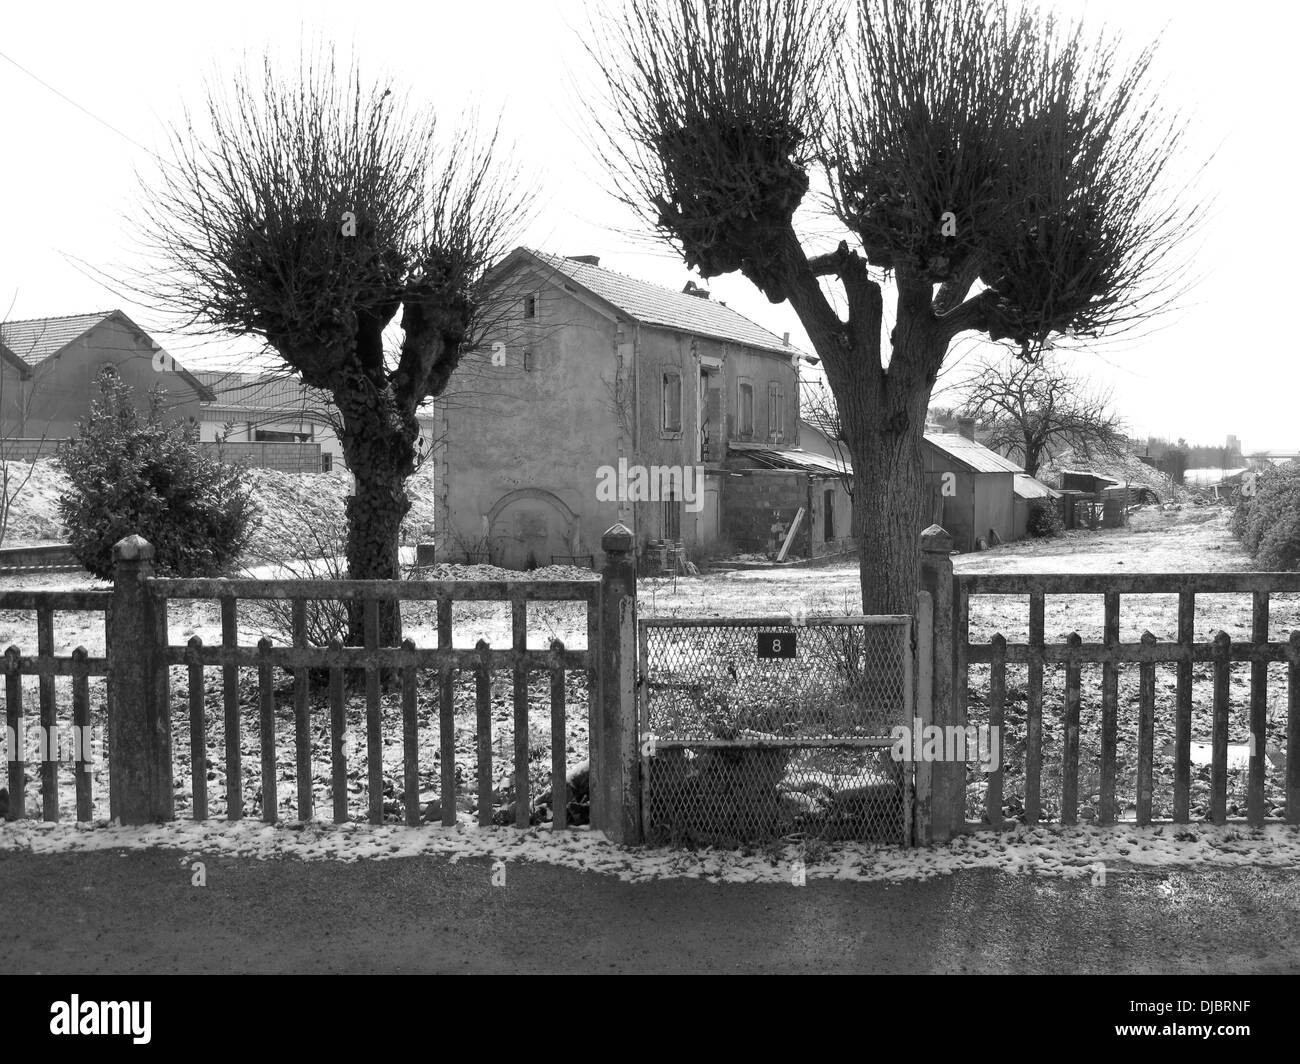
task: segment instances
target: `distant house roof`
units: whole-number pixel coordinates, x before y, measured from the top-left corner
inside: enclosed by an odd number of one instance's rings
[[[145,331],[119,309],[92,313],[4,322],[0,324],[0,356],[12,362],[15,358],[30,371],[83,337],[93,329],[108,320],[116,320],[137,333],[156,350],[163,350]],[[173,369],[206,400],[212,398],[201,381],[172,358]]]
[[[516,265],[528,262],[559,274],[639,323],[745,345],[758,349],[807,358],[806,354],[720,302],[647,283],[584,261],[539,252],[521,247],[510,253],[494,271],[502,275]]]
[[[937,433],[925,433],[924,441],[944,452],[946,456],[962,464],[968,471],[980,473],[1023,473],[1023,468],[1003,456],[979,443],[959,434]]]
[[[324,421],[332,408],[333,398],[327,391],[305,385],[297,377],[287,377],[281,373],[242,373],[237,371],[205,370],[194,374],[213,393],[214,399],[207,411],[236,412],[272,418],[276,416],[292,415],[300,418]],[[416,416],[423,420],[433,416],[432,409],[421,409]]]
[[[852,472],[848,463],[798,448],[779,448],[763,444],[739,442],[730,442],[727,450],[740,452],[769,468],[799,469],[814,473],[838,475]]]
[[[1055,498],[1061,496],[1059,492],[1033,477],[1025,473],[1016,473],[1014,477],[1013,489],[1016,496],[1024,499],[1047,498]]]

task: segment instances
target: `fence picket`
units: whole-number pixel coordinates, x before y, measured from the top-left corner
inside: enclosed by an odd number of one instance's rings
[[[421,818],[418,761],[418,731],[416,685],[416,670],[412,665],[401,669],[402,685],[404,792],[405,819],[408,826],[418,826]],[[409,637],[403,640],[403,648],[415,650],[415,642]]]
[[[293,670],[295,742],[297,785],[298,817],[300,821],[310,820],[313,815],[313,790],[314,776],[311,757],[312,753],[309,706],[309,672],[305,667]],[[306,600],[296,596],[292,601],[292,628],[293,646],[301,648],[307,647]]]
[[[1102,667],[1102,702],[1101,773],[1098,815],[1099,822],[1106,824],[1114,823],[1117,814],[1115,797],[1118,756],[1118,665],[1112,660],[1106,660]],[[1118,593],[1107,591],[1104,596],[1104,628],[1103,643],[1109,650],[1118,646],[1120,599]]]
[[[530,811],[530,792],[528,776],[529,752],[528,699],[528,670],[521,658],[513,668],[514,742],[514,777],[515,823],[518,828],[529,827]],[[512,648],[519,654],[526,652],[526,602],[521,598],[516,597],[511,600],[512,614]]]
[[[278,820],[277,764],[276,755],[274,701],[272,682],[272,665],[270,659],[272,643],[268,637],[262,637],[258,644],[260,659],[258,666],[261,781],[262,821],[273,824]]]
[[[1264,822],[1267,716],[1267,688],[1268,662],[1259,660],[1251,662],[1251,678],[1249,712],[1251,747],[1249,755],[1247,816],[1251,827],[1262,827]],[[1269,595],[1268,591],[1256,590],[1252,597],[1252,642],[1257,650],[1268,643],[1269,616]]]
[[[1195,592],[1183,590],[1179,593],[1177,634],[1179,646],[1187,655],[1178,661],[1176,667],[1175,750],[1173,808],[1173,820],[1177,823],[1189,823],[1190,813],[1192,691],[1192,662],[1190,656],[1194,639]]]
[[[87,663],[88,653],[84,646],[78,646],[72,653],[73,670],[72,687],[72,700],[73,722],[77,737],[74,770],[76,805],[76,818],[80,823],[93,820],[92,769],[92,751],[90,747],[90,734],[91,730]]]
[[[371,663],[365,670],[368,803],[369,823],[378,825],[383,823],[383,795],[382,724],[380,689],[381,676],[379,668]],[[363,609],[364,644],[369,651],[377,650],[379,643],[378,599],[369,598],[364,601]]]
[[[58,779],[57,720],[55,698],[54,675],[38,665],[39,699],[39,717],[42,733],[42,758],[40,770],[43,821],[56,822],[60,819]],[[54,653],[53,609],[46,607],[37,610],[38,657],[44,661],[52,658]]]
[[[21,651],[15,644],[5,650],[6,694],[6,712],[8,733],[16,738],[16,748],[10,751],[10,755],[25,752],[25,722],[21,676]],[[23,819],[25,815],[25,781],[26,757],[10,759],[8,764],[9,814],[12,819]]]
[[[1042,705],[1043,671],[1042,649],[1045,641],[1044,622],[1045,601],[1043,592],[1034,592],[1030,595],[1028,688],[1026,770],[1024,804],[1026,824],[1037,824],[1041,814],[1040,796],[1042,755]]]
[[[1285,799],[1285,817],[1288,824],[1300,824],[1300,630],[1292,630],[1288,642],[1288,713],[1287,736],[1287,773]]]
[[[188,667],[188,690],[191,738],[190,745],[193,811],[194,820],[200,821],[207,820],[207,765],[203,665],[192,662]],[[188,642],[189,648],[197,650],[202,647],[202,638],[195,634]]]
[[[1211,789],[1211,816],[1214,823],[1220,825],[1226,822],[1226,795],[1230,662],[1229,657],[1230,639],[1226,632],[1219,631],[1213,641],[1215,657],[1213,665],[1213,711]]]
[[[234,821],[242,819],[243,811],[242,740],[238,693],[238,666],[228,665],[222,668],[223,686],[225,754],[227,819]],[[223,649],[230,650],[238,647],[237,614],[237,600],[231,596],[223,596],[220,600]]]
[[[990,678],[989,719],[990,731],[994,742],[1000,743],[1005,714],[1005,700],[1006,680],[1005,657],[1006,639],[1000,632],[992,637],[992,660]],[[1003,764],[999,756],[997,770],[990,774],[986,794],[986,818],[992,827],[999,828],[1003,825]]]
[[[1139,664],[1139,715],[1136,810],[1136,820],[1139,825],[1150,824],[1153,794],[1153,763],[1155,684],[1155,662],[1145,661]],[[1141,640],[1143,646],[1149,648],[1155,646],[1156,638],[1149,630],[1143,633]]]
[[[552,770],[551,789],[552,824],[554,829],[564,829],[567,825],[567,735],[565,707],[565,673],[559,656],[564,653],[564,643],[558,639],[552,639],[551,648],[557,655],[550,674]]]
[[[438,676],[440,736],[440,791],[442,811],[441,822],[443,826],[455,826],[457,816],[456,801],[457,797],[456,764],[453,671],[450,666],[444,665],[439,671]],[[437,600],[438,647],[449,650],[453,647],[452,624],[452,601],[445,597]]]
[[[481,655],[481,660],[475,671],[476,701],[476,740],[478,795],[478,819],[480,826],[490,826],[493,821],[492,794],[492,749],[491,680],[488,653],[490,646],[485,640],[480,639],[475,646]]]
[[[1062,790],[1060,822],[1064,825],[1076,825],[1078,821],[1078,800],[1081,693],[1081,666],[1076,656],[1065,665],[1065,714],[1063,743]],[[1071,649],[1077,652],[1082,641],[1077,631],[1069,633],[1067,642]]]
[[[348,822],[349,818],[347,780],[347,763],[345,747],[346,721],[344,673],[340,666],[334,665],[329,671],[330,732],[331,740],[331,781],[333,812],[333,819],[336,824]],[[341,638],[336,635],[329,641],[329,650],[335,654],[341,652],[343,645]]]

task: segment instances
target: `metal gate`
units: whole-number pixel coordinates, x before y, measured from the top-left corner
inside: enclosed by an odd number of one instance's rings
[[[907,616],[811,617],[796,624],[788,616],[775,618],[646,619],[639,623],[638,725],[641,738],[642,821],[647,841],[684,845],[731,846],[789,838],[857,839],[907,845],[911,841],[913,778],[911,761],[891,757],[892,727],[911,724],[913,712],[912,619]]]

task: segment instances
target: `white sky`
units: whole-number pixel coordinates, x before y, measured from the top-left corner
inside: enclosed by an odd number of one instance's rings
[[[139,306],[104,280],[135,270],[137,171],[149,168],[147,149],[162,150],[166,128],[185,105],[201,105],[205,77],[215,69],[228,80],[246,57],[255,62],[266,47],[295,60],[303,37],[335,42],[343,55],[355,50],[367,78],[386,74],[453,120],[471,103],[488,116],[499,112],[519,160],[536,176],[542,209],[523,242],[559,254],[600,254],[601,265],[680,290],[689,273],[667,248],[637,234],[637,223],[614,201],[581,133],[585,118],[579,86],[592,75],[578,37],[599,3],[573,0],[386,1],[378,5],[231,0],[215,6],[120,0],[116,3],[6,4],[0,18],[0,54],[0,178],[0,316],[18,319],[121,307],[188,367],[236,366],[243,347],[167,334],[152,308]],[[1113,392],[1131,431],[1217,444],[1234,432],[1248,449],[1300,449],[1300,363],[1279,325],[1291,298],[1273,292],[1295,234],[1289,212],[1294,184],[1296,6],[1284,2],[1179,0],[1057,0],[1044,5],[1118,29],[1134,47],[1166,28],[1158,65],[1169,99],[1190,118],[1189,161],[1218,152],[1201,187],[1215,197],[1215,212],[1200,239],[1194,269],[1202,279],[1177,311],[1146,337],[1072,356],[1071,366]],[[797,318],[787,306],[772,306],[737,274],[708,281],[715,297],[811,352]],[[73,102],[44,87],[12,64],[19,64]]]

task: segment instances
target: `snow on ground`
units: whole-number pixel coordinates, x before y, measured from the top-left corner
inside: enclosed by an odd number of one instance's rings
[[[1244,866],[1300,869],[1300,827],[1274,824],[1258,830],[1239,825],[1171,825],[1061,828],[1049,826],[963,836],[944,846],[922,849],[887,848],[855,843],[839,844],[819,856],[792,844],[772,854],[618,846],[591,829],[481,828],[464,819],[454,828],[311,823],[271,826],[254,821],[193,823],[185,822],[129,828],[100,822],[92,825],[54,824],[31,821],[0,824],[0,851],[44,853],[157,849],[183,850],[186,863],[217,857],[357,861],[442,854],[454,862],[470,858],[534,862],[608,875],[633,884],[664,879],[699,879],[721,883],[792,883],[802,863],[807,880],[918,881],[969,869],[994,869],[1008,874],[1077,878],[1174,868],[1224,868]]]

